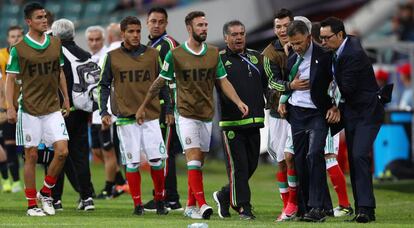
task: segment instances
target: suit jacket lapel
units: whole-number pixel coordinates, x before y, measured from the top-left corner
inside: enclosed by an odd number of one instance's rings
[[[312,85],[314,80],[316,76],[316,73],[319,62],[318,58],[319,56],[319,51],[316,44],[314,44],[313,47],[311,59],[310,72],[310,85]]]

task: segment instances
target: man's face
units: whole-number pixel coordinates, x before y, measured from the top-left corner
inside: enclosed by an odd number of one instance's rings
[[[162,13],[156,12],[152,12],[149,16],[147,20],[147,26],[151,38],[161,36],[166,30],[168,23],[166,16]]]
[[[13,46],[14,45],[20,41],[22,40],[23,34],[23,30],[19,29],[13,29],[15,30],[10,30],[7,37],[7,41],[9,45],[9,46]]]
[[[245,48],[246,42],[246,38],[245,29],[243,26],[239,25],[235,25],[228,28],[228,35],[225,35],[225,41],[229,49],[237,53],[242,53]]]
[[[126,45],[134,48],[139,46],[140,45],[141,33],[141,26],[136,24],[128,24],[125,30],[126,31],[121,31],[121,35]]]
[[[337,34],[333,33],[330,26],[324,26],[326,27],[321,27],[320,32],[320,37],[322,44],[323,47],[330,50],[334,50],[338,49],[341,44],[343,39],[342,38],[342,32],[340,32]]]
[[[205,17],[197,17],[192,20],[192,24],[189,26],[187,26],[187,28],[193,38],[200,43],[205,41],[207,37],[208,23]]]
[[[41,33],[46,32],[48,28],[47,21],[46,12],[43,8],[42,10],[36,10],[34,11],[29,19],[26,19],[26,22],[33,31]]]
[[[104,44],[104,39],[103,34],[99,31],[92,31],[88,33],[87,40],[88,46],[91,52],[94,54],[101,50],[103,48]]]
[[[299,33],[294,34],[296,35],[290,36],[289,35],[288,40],[292,47],[295,52],[301,56],[303,56],[309,47],[311,41],[311,37],[310,34],[306,35]]]
[[[282,43],[284,44],[288,42],[287,29],[288,26],[291,21],[289,17],[278,19],[277,17],[274,21],[274,32],[275,34]]]

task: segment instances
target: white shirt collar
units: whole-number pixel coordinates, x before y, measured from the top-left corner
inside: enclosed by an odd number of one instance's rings
[[[339,56],[342,52],[348,39],[348,37],[346,37],[345,40],[344,40],[336,51],[336,54],[338,58]]]
[[[198,53],[191,49],[188,44],[188,40],[187,42],[186,40],[184,44],[185,46],[192,54],[197,55],[201,55],[201,52],[202,54],[205,48],[205,44],[203,41],[202,46],[202,48]]]
[[[40,46],[46,45],[45,44],[47,40],[47,36],[44,32],[43,36],[45,36],[44,41],[43,39],[43,43],[40,43],[35,40],[31,37],[30,36],[28,32],[26,35],[26,36],[30,41]]]

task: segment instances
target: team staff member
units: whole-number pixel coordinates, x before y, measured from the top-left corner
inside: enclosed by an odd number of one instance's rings
[[[226,49],[220,51],[220,56],[226,70],[228,79],[240,97],[249,107],[249,114],[242,118],[239,110],[235,104],[218,88],[221,108],[221,119],[219,123],[222,130],[224,146],[226,165],[229,183],[219,191],[214,192],[213,197],[218,206],[218,213],[221,218],[230,217],[229,208],[229,201],[233,208],[238,210],[240,218],[246,220],[255,219],[252,209],[251,200],[251,192],[249,184],[249,179],[253,174],[257,167],[260,153],[260,128],[264,127],[264,109],[265,107],[264,96],[267,89],[267,78],[266,74],[270,69],[269,61],[264,61],[264,57],[257,51],[246,48],[246,33],[244,24],[237,20],[224,23],[223,30],[224,39],[227,45]]]
[[[135,116],[139,106],[142,104],[146,94],[152,83],[156,78],[159,72],[159,54],[156,49],[140,44],[141,34],[141,23],[137,17],[128,16],[121,21],[121,34],[124,40],[120,47],[109,52],[104,60],[103,66],[103,70],[99,84],[100,95],[99,100],[100,113],[102,117],[102,123],[104,128],[110,127],[112,121],[112,117],[107,110],[107,103],[112,88],[117,108],[112,110],[117,117],[117,130],[120,141],[120,147],[122,160],[125,165],[127,170],[126,175],[135,207],[134,214],[139,215],[143,215],[144,211],[141,198],[141,178],[139,170],[141,152],[145,153],[151,167],[151,175],[154,185],[154,197],[157,214],[167,214],[168,212],[164,205],[165,192],[164,185],[165,181],[164,170],[164,161],[167,156],[159,124],[160,105],[158,100],[153,100],[149,108],[148,117],[149,121],[142,126],[138,125]]]
[[[9,170],[12,177],[12,183],[8,177],[7,167],[6,169],[5,176],[3,176],[3,192],[19,192],[23,189],[20,182],[19,167],[19,160],[17,155],[15,134],[16,136],[16,124],[11,124],[7,122],[2,125],[3,130],[4,148],[7,154],[7,165]],[[4,96],[5,87],[5,83],[7,76],[5,71],[8,60],[11,47],[21,41],[23,37],[23,29],[19,26],[12,26],[8,28],[7,35],[7,39],[8,47],[4,48],[0,50],[0,65],[2,76],[3,74],[2,80],[0,80],[0,96]],[[17,84],[15,84],[15,90],[14,101],[17,105],[17,100],[20,90]],[[0,104],[4,111],[8,108],[4,98],[4,103]]]
[[[379,88],[376,82],[374,72],[370,61],[358,39],[352,36],[347,36],[343,23],[339,18],[330,17],[321,22],[320,38],[324,47],[334,51],[333,56],[332,70],[343,101],[340,106],[344,124],[348,151],[348,156],[353,193],[355,204],[356,215],[353,220],[359,223],[364,223],[375,221],[375,199],[373,191],[370,153],[374,141],[379,131],[384,115],[384,108],[378,98],[377,92]]]
[[[289,42],[296,54],[291,56],[288,60],[289,78],[291,80],[298,75],[300,79],[309,79],[310,89],[301,91],[295,89],[293,92],[285,93],[281,96],[278,111],[283,116],[287,115],[291,126],[293,140],[295,164],[295,169],[298,174],[299,182],[298,195],[299,213],[307,212],[304,216],[305,221],[321,222],[325,220],[326,215],[324,209],[326,199],[329,195],[326,180],[326,176],[324,156],[324,149],[326,138],[328,131],[328,123],[335,123],[339,122],[340,116],[339,111],[332,101],[327,92],[329,84],[332,80],[332,75],[329,67],[331,63],[330,53],[325,51],[320,47],[312,43],[309,29],[303,21],[294,21],[289,24],[287,32],[289,38]]]
[[[64,165],[65,172],[75,172],[70,175],[76,175],[78,181],[80,198],[81,200],[77,209],[86,211],[95,209],[94,203],[92,197],[93,190],[91,186],[91,176],[89,164],[88,130],[88,125],[89,113],[82,110],[76,110],[73,108],[69,117],[65,119],[68,133],[71,140],[68,142],[69,154],[68,160],[72,162]],[[64,56],[64,64],[63,68],[65,75],[69,92],[71,93],[74,85],[74,74],[78,74],[72,71],[72,65],[76,61],[87,61],[91,56],[90,54],[79,47],[74,41],[75,31],[74,24],[70,21],[66,19],[61,19],[54,22],[51,27],[53,35],[57,37],[62,41],[62,45]],[[55,186],[60,188],[53,189],[54,200],[60,200],[55,198],[56,195],[61,198],[63,191],[63,173],[62,171],[58,183],[61,182]],[[71,165],[75,168],[66,170],[66,165]],[[72,95],[69,99],[71,107],[73,107]]]
[[[47,27],[46,11],[39,3],[30,3],[24,7],[25,20],[29,28],[29,32],[25,36],[21,42],[11,49],[9,63],[7,67],[6,98],[9,105],[7,111],[8,121],[12,123],[17,122],[17,128],[16,132],[17,144],[25,147],[25,161],[24,168],[25,194],[28,201],[27,215],[32,216],[45,216],[45,214],[54,215],[55,211],[52,204],[51,191],[56,182],[56,178],[60,173],[68,154],[68,136],[65,124],[60,108],[58,92],[59,88],[63,95],[64,116],[69,116],[70,107],[65,76],[62,69],[63,61],[60,41],[45,34]],[[42,140],[47,145],[53,145],[55,155],[47,171],[43,187],[37,194],[35,174],[37,159],[37,147]],[[17,77],[21,82],[21,98],[19,104],[18,119],[13,102],[14,83]],[[36,197],[42,202],[43,211],[37,207]]]
[[[184,215],[194,219],[209,219],[214,210],[206,203],[201,169],[204,162],[205,155],[209,150],[211,136],[212,120],[214,113],[214,106],[213,89],[216,82],[219,85],[225,94],[235,103],[242,113],[243,117],[248,114],[248,107],[241,101],[230,82],[227,80],[225,70],[216,47],[206,44],[207,32],[208,24],[204,12],[198,11],[192,11],[185,18],[185,22],[189,38],[185,43],[174,49],[169,51],[165,59],[162,70],[159,76],[153,84],[148,92],[144,102],[140,107],[136,114],[137,120],[139,124],[145,124],[144,119],[148,119],[148,113],[146,113],[146,108],[151,100],[156,97],[160,90],[165,84],[167,80],[176,80],[176,116],[177,132],[180,137],[183,148],[186,156],[188,172],[188,200]],[[197,202],[199,207],[195,207]]]
[[[175,157],[177,153],[181,153],[182,149],[175,128],[172,110],[172,106],[166,106],[164,100],[160,99],[161,105],[160,125],[164,138],[168,155],[165,168],[166,168],[166,178],[165,182],[166,198],[165,200],[166,206],[173,210],[183,210],[183,209],[179,201],[179,195],[177,189],[177,183]],[[178,46],[179,44],[176,40],[167,34],[166,30],[168,23],[168,15],[165,9],[157,7],[149,10],[147,20],[147,27],[149,31],[149,41],[147,45],[159,50],[161,62],[163,62],[168,51]],[[155,205],[153,200],[144,205],[145,210],[155,210]],[[168,88],[161,91],[168,93]],[[165,118],[167,113],[169,117],[168,119]],[[175,84],[171,84],[172,88]]]

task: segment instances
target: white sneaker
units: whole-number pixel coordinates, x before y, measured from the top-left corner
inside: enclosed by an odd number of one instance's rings
[[[77,209],[80,210],[88,211],[93,210],[95,210],[95,208],[93,200],[91,197],[90,197],[85,200],[81,200],[79,204]]]
[[[184,211],[184,216],[188,217],[192,219],[201,219],[203,218],[201,214],[199,212],[198,208],[194,206],[187,206]]]
[[[204,204],[200,207],[199,212],[202,216],[203,219],[210,219],[210,217],[213,213],[213,208],[206,204]]]
[[[53,206],[53,201],[52,197],[44,196],[39,192],[38,191],[37,196],[38,200],[40,200],[42,205],[43,212],[49,215],[55,215],[55,210]]]
[[[37,207],[29,209],[27,211],[27,216],[31,216],[35,217],[46,216],[46,215],[43,210]]]

